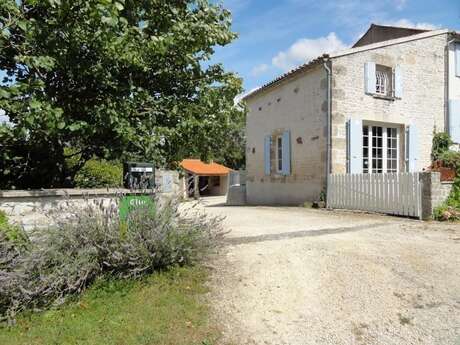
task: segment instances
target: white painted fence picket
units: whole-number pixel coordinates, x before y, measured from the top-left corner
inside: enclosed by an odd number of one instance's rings
[[[388,214],[421,218],[422,188],[422,183],[420,180],[420,173],[392,173],[390,174],[334,174],[330,175],[328,191],[328,207],[332,208],[369,211]]]

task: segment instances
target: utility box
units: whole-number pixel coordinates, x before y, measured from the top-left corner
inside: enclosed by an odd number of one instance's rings
[[[135,162],[126,162],[123,166],[123,173],[124,187],[128,189],[155,189],[155,165],[151,163]]]

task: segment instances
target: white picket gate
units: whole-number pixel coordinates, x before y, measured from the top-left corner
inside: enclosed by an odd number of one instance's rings
[[[328,207],[332,208],[369,211],[388,214],[422,218],[422,183],[420,179],[420,173],[391,173],[389,174],[334,174],[330,175],[328,191]]]

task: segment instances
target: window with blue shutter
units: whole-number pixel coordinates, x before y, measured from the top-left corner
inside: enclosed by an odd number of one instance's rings
[[[370,95],[379,96],[386,98],[402,98],[403,90],[403,85],[402,70],[401,66],[396,66],[394,69],[388,66],[381,65],[374,62],[367,62],[364,69],[365,71],[365,92]]]
[[[416,125],[410,125],[406,130],[406,162],[407,168],[406,166],[408,172],[418,172],[418,161],[419,151],[418,144],[419,146],[418,135],[418,131]]]
[[[348,173],[355,174],[359,174],[363,173],[363,127],[362,120],[358,120],[350,119],[347,124],[347,169]]]
[[[367,62],[364,69],[365,71],[365,92],[368,94],[375,94],[376,92],[376,81],[377,83],[376,76],[376,64],[373,62]]]
[[[449,103],[449,133],[452,139],[455,143],[460,143],[460,100],[450,100]]]
[[[265,137],[264,144],[264,167],[265,175],[269,176],[271,173],[271,157],[270,153],[271,147],[271,136],[269,135]]]
[[[394,72],[394,96],[397,98],[402,98],[403,91],[402,74],[402,69],[400,66],[396,66]]]
[[[282,175],[287,176],[291,175],[291,146],[290,131],[285,131],[282,136]]]

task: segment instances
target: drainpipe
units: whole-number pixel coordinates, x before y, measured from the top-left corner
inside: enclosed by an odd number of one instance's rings
[[[445,117],[447,125],[445,129],[448,134],[450,135],[450,86],[450,78],[451,74],[450,65],[450,45],[458,40],[454,38],[450,40],[449,40],[446,45],[447,67],[447,72],[446,89],[447,87],[446,94],[447,92],[446,99],[446,112]],[[453,31],[449,33],[452,35],[455,35],[456,33],[457,32]]]
[[[332,71],[330,65],[330,60],[328,55],[323,55],[323,66],[327,73],[327,147],[326,170],[326,207],[328,207],[328,196],[330,177],[329,177],[331,170],[331,157],[332,143],[331,139],[332,121],[331,111],[332,105]]]

